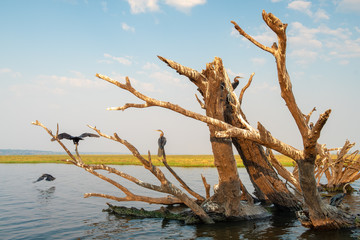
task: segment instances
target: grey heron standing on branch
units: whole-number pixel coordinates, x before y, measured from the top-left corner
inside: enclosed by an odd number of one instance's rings
[[[162,157],[165,158],[165,152],[164,147],[166,143],[166,137],[165,139],[163,131],[159,129],[160,130],[155,130],[160,132],[160,136],[158,140],[158,157]]]

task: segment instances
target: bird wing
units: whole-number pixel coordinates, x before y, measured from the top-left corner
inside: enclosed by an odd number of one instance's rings
[[[96,138],[101,137],[99,135],[91,133],[84,133],[79,136],[80,138],[89,137],[98,137]]]
[[[73,137],[71,135],[64,132],[64,133],[59,134],[58,137],[59,140],[64,139],[64,138],[67,139],[71,140]]]
[[[56,178],[49,174],[44,175],[46,176],[46,180],[48,181],[52,181],[56,179]]]
[[[159,147],[163,148],[165,146],[166,142],[167,141],[165,137],[161,136],[163,137],[161,137],[158,139],[158,143]]]
[[[42,181],[46,176],[44,173],[43,175],[39,177],[35,182],[34,180],[34,183],[40,181]]]

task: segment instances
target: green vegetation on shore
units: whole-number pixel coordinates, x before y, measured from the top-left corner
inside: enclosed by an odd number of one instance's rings
[[[213,155],[168,155],[167,160],[169,165],[175,167],[214,167]],[[62,160],[69,159],[68,155],[0,155],[0,163],[66,163]],[[140,161],[131,155],[82,155],[83,161],[88,164],[95,164],[118,165],[141,165]],[[293,166],[293,161],[289,158],[285,156],[281,155],[277,155],[277,158],[283,166]],[[154,165],[161,166],[163,165],[157,156],[152,156],[152,161]],[[237,162],[238,167],[244,167],[240,157],[235,155]],[[147,155],[143,157],[147,160]]]

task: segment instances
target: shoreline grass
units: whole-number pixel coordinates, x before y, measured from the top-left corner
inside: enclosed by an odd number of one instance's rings
[[[0,163],[8,164],[45,163],[51,163],[68,164],[61,160],[69,159],[68,155],[0,155]],[[170,166],[175,167],[214,167],[214,160],[212,155],[167,155],[167,161]],[[117,165],[141,165],[140,161],[132,155],[82,155],[83,161],[87,164],[94,164]],[[293,161],[289,158],[285,156],[281,155],[276,155],[277,158],[283,166],[287,166],[289,167],[294,166]],[[151,159],[154,165],[159,166],[163,165],[156,155],[153,155]],[[237,154],[235,157],[238,167],[244,167],[241,159]],[[147,160],[147,155],[143,157]]]

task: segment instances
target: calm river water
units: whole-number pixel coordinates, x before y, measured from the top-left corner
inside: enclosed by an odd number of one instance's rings
[[[230,222],[213,225],[186,225],[177,221],[167,221],[160,219],[135,219],[113,216],[101,210],[107,207],[106,202],[118,205],[141,207],[148,209],[156,209],[160,207],[143,203],[119,203],[100,198],[83,198],[83,194],[87,192],[105,193],[119,196],[117,189],[87,172],[72,165],[58,164],[0,164],[0,239],[220,239],[351,239],[360,239],[360,231],[356,229],[350,230],[316,232],[303,228],[292,214],[274,211],[272,218],[266,220],[241,222]],[[177,173],[194,189],[204,195],[200,174],[204,174],[211,185],[217,183],[216,168],[176,168]],[[140,166],[114,166],[120,170],[137,177],[144,181],[156,183],[156,179]],[[352,204],[354,208],[360,209],[360,196],[356,193],[351,196],[347,196],[346,200]],[[56,181],[32,183],[44,173],[49,173],[56,177]],[[247,176],[245,169],[239,169],[240,176],[250,192],[253,190]],[[158,193],[144,191],[131,184],[129,188],[142,193],[159,197]],[[352,186],[359,190],[360,183],[355,183]],[[116,181],[121,179],[114,177]],[[112,176],[106,173],[106,176]]]

